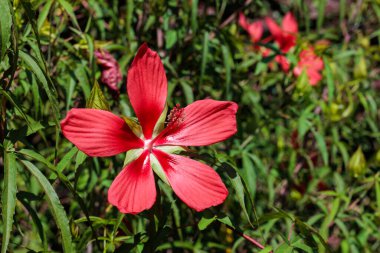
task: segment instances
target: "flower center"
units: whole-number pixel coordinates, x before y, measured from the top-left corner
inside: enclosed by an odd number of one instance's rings
[[[167,128],[176,128],[180,126],[183,123],[185,115],[184,114],[184,108],[180,108],[180,105],[178,104],[175,105],[177,106],[173,108],[170,113],[168,117],[168,121]]]
[[[144,143],[144,150],[148,150],[150,153],[153,147],[153,141],[149,139],[150,140],[145,140]]]

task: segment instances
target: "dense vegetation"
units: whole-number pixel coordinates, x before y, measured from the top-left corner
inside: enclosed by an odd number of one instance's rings
[[[257,252],[380,252],[380,133],[379,129],[380,81],[380,2],[375,0],[322,0],[192,1],[20,0],[0,0],[0,137],[1,146],[0,165],[1,213],[0,232],[1,252]],[[212,166],[221,177],[229,192],[224,204],[198,212],[190,208],[175,195],[170,187],[157,177],[157,200],[152,208],[138,214],[124,214],[107,201],[107,191],[125,163],[125,153],[106,158],[87,156],[63,136],[60,123],[72,108],[97,108],[108,109],[117,115],[135,117],[126,88],[127,72],[138,49],[145,42],[161,56],[168,81],[168,108],[183,107],[197,100],[208,98],[238,103],[237,133],[230,138],[214,145],[188,148],[182,154]]]

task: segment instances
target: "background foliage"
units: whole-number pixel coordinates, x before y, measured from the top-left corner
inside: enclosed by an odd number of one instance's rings
[[[0,0],[0,54],[1,112],[0,131],[1,143],[0,178],[2,195],[0,232],[1,252],[296,252],[380,252],[380,176],[379,127],[380,55],[379,38],[380,2],[375,0],[345,0],[199,1],[136,1]],[[117,114],[131,116],[133,112],[126,96],[125,77],[128,67],[141,42],[146,42],[162,56],[169,82],[169,108],[178,103],[184,106],[195,100],[209,97],[220,100],[232,100],[238,103],[238,134],[221,144],[198,149],[196,158],[213,166],[222,177],[230,193],[224,205],[197,214],[175,198],[170,188],[160,183],[160,197],[153,209],[138,215],[123,215],[107,203],[107,189],[123,165],[124,155],[100,159],[87,157],[61,135],[59,122],[70,108],[86,106],[93,85],[101,73],[93,52],[100,48],[107,49],[117,59],[123,74],[119,98],[102,84],[101,87],[112,110]],[[303,77],[296,78],[277,69],[268,68],[268,60],[254,51],[248,35],[237,24],[237,14],[242,11],[251,20],[271,16],[279,21],[287,11],[292,11],[298,20],[300,33],[295,50],[288,55],[292,65],[297,64],[297,53],[307,44],[323,39],[330,42],[316,47],[316,51],[324,60],[323,80],[315,87],[308,85]],[[264,246],[263,250],[251,243],[250,238],[254,238]]]

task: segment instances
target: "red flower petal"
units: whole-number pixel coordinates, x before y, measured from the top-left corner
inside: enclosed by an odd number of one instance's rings
[[[308,69],[307,71],[307,75],[309,79],[310,85],[314,86],[322,79],[322,75],[316,70],[312,69]]]
[[[282,35],[282,30],[278,25],[272,18],[268,17],[266,17],[265,20],[268,28],[270,32],[276,41],[279,37],[283,36]]]
[[[250,36],[252,41],[256,43],[260,41],[264,30],[262,21],[256,21],[250,24],[248,23],[246,18],[244,14],[241,11],[239,14],[239,24],[242,28],[248,32]]]
[[[289,68],[290,68],[290,64],[286,57],[282,55],[278,55],[275,57],[275,61],[280,64],[281,67],[284,72],[288,72]]]
[[[248,30],[249,25],[247,21],[246,17],[241,11],[239,14],[239,21],[238,19],[239,24],[244,30]]]
[[[294,34],[297,34],[298,32],[298,26],[297,22],[295,18],[291,12],[288,12],[283,19],[282,24],[282,29],[286,32]]]
[[[61,121],[61,127],[64,135],[68,140],[76,145],[78,149],[90,156],[100,156],[98,157],[112,156],[133,149],[143,147],[143,142],[137,137],[133,133],[123,119],[107,111],[95,109],[71,109],[68,113],[65,119]]]
[[[154,155],[155,155],[166,173],[167,178],[173,190],[180,199],[190,207],[199,212],[212,206],[216,206],[224,202],[228,194],[228,192],[219,175],[210,167],[204,164],[182,156],[176,155],[170,155],[164,152],[157,150],[153,150]]]
[[[282,53],[286,53],[296,45],[296,36],[291,34],[288,34],[284,33],[277,41],[277,42],[279,45],[280,49]]]
[[[237,132],[236,123],[236,114],[238,107],[236,103],[227,101],[217,101],[210,99],[205,100],[199,100],[182,109],[175,122],[170,123],[157,138],[154,145],[168,145],[191,146],[197,146],[210,145],[225,140]]]
[[[150,164],[150,157],[149,152],[146,151],[137,159],[125,167],[118,175],[113,182],[108,192],[108,201],[119,209],[119,212],[126,213],[136,214],[152,207],[156,198],[156,191],[153,171]]]
[[[292,22],[296,22],[293,16],[293,15],[288,13],[284,19],[283,22],[282,28],[280,28],[274,20],[269,17],[266,17],[266,23],[268,27],[269,30],[273,36],[274,40],[276,41],[280,48],[281,52],[286,53],[293,47],[296,45],[296,33],[298,30],[297,25]],[[286,27],[286,29],[283,28]]]
[[[150,139],[152,135],[155,125],[163,110],[164,109],[167,96],[167,81],[165,71],[162,63],[157,53],[148,48],[147,44],[145,42],[139,49],[128,71],[127,88],[129,98],[142,127],[145,138]]]
[[[260,41],[264,30],[262,21],[256,21],[254,22],[248,26],[248,30],[247,31],[250,35],[252,41],[256,43]]]
[[[300,59],[297,65],[293,70],[294,75],[299,76],[305,68],[310,83],[313,87],[314,86],[322,79],[322,75],[318,72],[324,69],[324,64],[322,58],[317,56],[314,51],[315,50],[311,47],[307,49],[302,50],[300,54]]]

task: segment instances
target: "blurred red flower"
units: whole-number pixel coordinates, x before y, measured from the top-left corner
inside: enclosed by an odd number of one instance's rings
[[[288,12],[283,19],[281,27],[275,22],[272,18],[268,17],[265,18],[267,26],[273,37],[275,41],[278,45],[281,51],[281,52],[286,53],[292,48],[296,45],[296,41],[298,32],[298,25],[296,20],[292,13]]]
[[[261,20],[250,23],[247,20],[247,19],[243,13],[239,13],[239,25],[250,35],[251,39],[254,44],[254,48],[260,52],[264,57],[268,57],[272,53],[271,49],[258,46],[257,43],[267,43],[274,39],[279,46],[281,52],[286,53],[295,45],[296,41],[296,35],[298,32],[298,26],[296,21],[291,13],[285,15],[281,29],[271,18],[267,17],[265,18],[268,28],[272,35],[264,39],[262,39],[264,27],[264,24]],[[276,55],[273,60],[278,63],[284,72],[289,72],[290,64],[285,55]],[[269,67],[273,69],[273,63],[269,63]]]
[[[107,85],[109,88],[117,93],[119,93],[118,83],[122,81],[122,76],[118,62],[116,60],[108,51],[104,50],[97,50],[93,53],[97,59],[97,63],[101,66],[102,70],[101,77],[101,82]]]
[[[259,20],[249,24],[244,14],[243,13],[239,13],[239,24],[243,29],[247,31],[247,32],[250,36],[253,43],[255,43],[260,42],[260,41],[262,37],[264,28],[263,26],[263,22]]]
[[[113,182],[108,192],[108,201],[124,213],[131,213],[135,214],[152,207],[156,198],[156,190],[151,161],[159,164],[165,181],[170,184],[177,196],[190,207],[198,211],[221,204],[228,195],[228,191],[217,173],[211,167],[189,158],[171,153],[168,149],[186,146],[199,146],[210,145],[224,140],[236,133],[236,113],[238,107],[236,103],[227,101],[217,101],[210,99],[196,101],[184,108],[175,107],[169,115],[167,127],[161,130],[160,116],[165,112],[167,93],[167,80],[163,65],[157,53],[143,44],[139,49],[128,72],[127,90],[132,106],[141,125],[141,131],[136,135],[136,131],[132,131],[126,121],[110,112],[96,109],[71,109],[61,124],[64,136],[78,147],[82,151],[90,156],[106,157],[111,156],[134,149],[138,154],[138,158],[126,165]]]
[[[293,70],[294,75],[298,76],[302,74],[303,71],[306,71],[310,85],[315,86],[322,78],[322,76],[320,72],[324,69],[324,64],[322,59],[316,55],[313,48],[311,46],[307,49],[302,50],[299,57],[300,59],[297,65]]]

